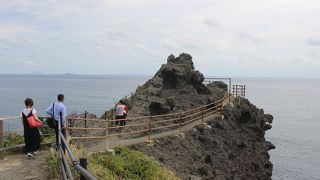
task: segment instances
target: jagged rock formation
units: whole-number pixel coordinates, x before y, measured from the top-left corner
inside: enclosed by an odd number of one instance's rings
[[[146,82],[143,86],[139,86],[134,94],[131,98],[132,108],[129,112],[129,116],[140,116],[164,114],[191,109],[192,108],[201,106],[217,100],[222,97],[227,90],[227,85],[222,82],[216,82],[205,85],[203,84],[204,78],[203,74],[196,70],[192,61],[192,57],[188,54],[183,53],[176,57],[174,55],[170,55],[167,60],[167,64],[162,65],[162,66],[154,76],[154,77]]]
[[[269,159],[268,150],[275,148],[273,144],[265,140],[264,136],[266,130],[270,129],[273,117],[269,115],[264,114],[263,110],[257,108],[246,99],[242,99],[240,104],[229,105],[224,108],[224,120],[214,118],[209,121],[207,126],[199,126],[186,133],[185,139],[180,139],[175,136],[161,139],[155,143],[154,147],[147,147],[144,145],[137,145],[132,147],[154,157],[173,170],[184,179],[194,178],[211,179],[271,179],[272,171],[272,165]],[[181,54],[179,57],[169,56],[167,60],[167,64],[163,65],[153,78],[137,89],[136,93],[131,98],[132,105],[131,115],[146,115],[165,114],[173,112],[182,111],[201,106],[220,99],[228,89],[227,85],[222,82],[214,82],[207,85],[203,84],[204,76],[199,71],[195,70],[191,55],[186,54]]]
[[[276,148],[273,144],[265,140],[265,131],[271,128],[271,124],[273,119],[271,115],[264,114],[263,110],[257,108],[245,99],[241,99],[241,103],[239,103],[237,98],[233,103],[224,107],[224,119],[212,116],[211,120],[207,121],[208,125],[196,127],[185,134],[185,138],[181,138],[174,136],[156,140],[154,146],[150,147],[143,145],[136,145],[132,147],[152,156],[176,172],[183,179],[196,178],[207,179],[271,179],[272,171],[272,165],[269,159],[268,150]],[[202,106],[220,99],[227,92],[228,86],[222,82],[215,82],[207,84],[203,84],[204,76],[199,71],[195,70],[191,56],[187,54],[181,54],[179,57],[169,56],[166,62],[152,78],[143,85],[137,88],[136,92],[128,100],[132,107],[129,111],[129,117],[163,114],[188,110],[192,108]],[[135,130],[139,130],[146,127],[131,127],[126,131]],[[93,124],[92,127],[106,126]],[[126,124],[136,123],[137,122],[131,121]],[[143,133],[134,135],[139,137]],[[101,131],[99,135],[105,135]],[[130,135],[121,137],[126,138]]]
[[[235,105],[234,107],[229,105],[224,108],[224,119],[218,118],[214,118],[209,121],[207,125],[203,126],[199,125],[185,134],[185,138],[183,139],[173,136],[156,140],[154,146],[136,145],[132,147],[154,157],[159,161],[173,170],[183,179],[235,179],[271,179],[272,173],[272,164],[269,160],[268,150],[276,148],[273,144],[265,140],[264,136],[266,130],[270,129],[273,117],[264,113],[262,109],[258,109],[247,100],[242,99],[241,104]]]

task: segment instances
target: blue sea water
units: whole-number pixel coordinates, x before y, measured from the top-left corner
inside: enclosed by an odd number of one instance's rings
[[[314,179],[320,179],[320,138],[319,134],[320,124],[320,119],[318,114],[320,111],[320,98],[319,94],[320,86],[320,79],[284,78],[232,78],[233,84],[246,84],[246,97],[259,108],[263,108],[265,112],[274,115],[273,128],[267,132],[266,139],[276,145],[276,149],[270,152],[271,160],[274,166],[273,175],[273,179],[278,180],[291,179],[289,180]],[[35,102],[35,107],[40,115],[44,115],[45,109],[55,100],[58,93],[64,93],[66,98],[65,102],[69,113],[81,113],[86,111],[101,115],[106,110],[113,107],[115,101],[129,94],[136,89],[138,85],[141,85],[151,77],[145,76],[130,76],[88,75],[0,75],[0,116],[14,116],[18,115],[24,106],[23,102],[25,98],[32,97]],[[21,128],[20,120],[6,122],[6,129],[12,129]]]

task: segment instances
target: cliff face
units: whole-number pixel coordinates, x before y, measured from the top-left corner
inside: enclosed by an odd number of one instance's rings
[[[224,108],[224,120],[217,116],[208,121],[208,125],[195,127],[185,134],[185,138],[181,138],[174,136],[156,140],[154,146],[150,147],[143,145],[136,145],[132,147],[154,157],[173,170],[184,179],[188,179],[191,177],[199,177],[203,179],[271,179],[272,171],[272,164],[269,160],[268,150],[275,148],[273,144],[265,140],[264,136],[266,130],[270,129],[273,117],[270,115],[264,114],[263,110],[257,108],[245,99],[241,99],[240,105],[235,101]],[[152,79],[148,81],[142,86],[138,87],[136,92],[131,98],[132,108],[129,112],[129,115],[134,116],[162,114],[187,110],[196,107],[202,106],[220,99],[227,91],[227,85],[222,82],[215,82],[203,85],[204,77],[199,71],[195,70],[191,55],[185,54],[181,54],[179,57],[169,56],[166,64],[162,66]]]
[[[204,76],[199,71],[195,70],[191,55],[182,53],[178,58],[171,55],[167,58],[167,63],[162,66],[154,76],[153,78],[148,81],[142,86],[138,87],[135,93],[131,98],[132,104],[132,108],[129,112],[129,116],[138,116],[155,115],[186,110],[210,103],[222,97],[227,90],[227,85],[221,82],[210,83],[206,85],[203,84]]]
[[[258,109],[247,100],[242,99],[240,104],[226,106],[224,110],[224,120],[219,117],[213,118],[206,123],[209,125],[200,125],[185,133],[185,138],[180,138],[176,136],[169,137],[156,140],[154,146],[149,147],[144,145],[136,145],[132,147],[154,157],[159,161],[167,166],[183,179],[195,178],[206,179],[271,179],[272,173],[272,164],[269,159],[268,150],[276,148],[273,144],[265,140],[264,136],[266,130],[270,129],[273,117],[263,113],[263,110]]]

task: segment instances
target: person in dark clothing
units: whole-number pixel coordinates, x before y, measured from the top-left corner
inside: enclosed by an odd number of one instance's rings
[[[23,127],[24,127],[24,134],[25,146],[28,157],[36,157],[35,154],[36,151],[39,150],[40,146],[40,133],[38,128],[30,128],[29,124],[28,123],[27,118],[31,116],[34,116],[35,120],[40,121],[36,114],[37,112],[33,107],[33,100],[30,98],[28,98],[24,101],[26,108],[22,110],[21,114]]]

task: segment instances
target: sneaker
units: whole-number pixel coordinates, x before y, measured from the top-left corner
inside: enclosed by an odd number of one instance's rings
[[[36,157],[34,153],[30,152],[27,153],[27,154],[29,158],[35,158]]]

